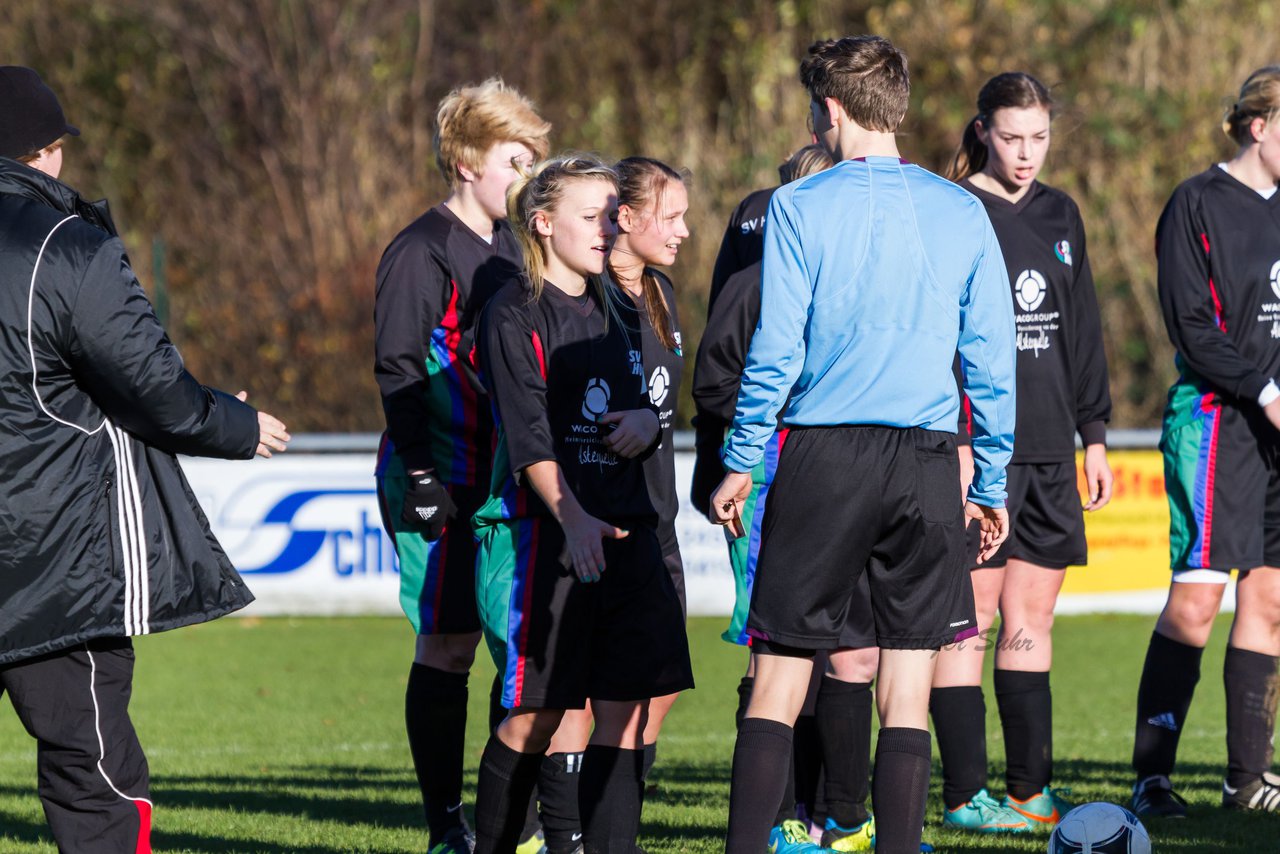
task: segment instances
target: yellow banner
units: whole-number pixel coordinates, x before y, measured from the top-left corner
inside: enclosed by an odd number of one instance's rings
[[[1156,450],[1116,450],[1107,454],[1116,480],[1111,502],[1101,510],[1085,514],[1089,566],[1068,569],[1062,593],[1091,593],[1167,589],[1169,582],[1169,511],[1164,487],[1162,454]],[[1081,455],[1077,456],[1078,483],[1081,493],[1085,494]]]

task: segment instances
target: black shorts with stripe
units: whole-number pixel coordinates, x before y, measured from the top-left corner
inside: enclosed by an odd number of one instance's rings
[[[866,425],[793,428],[782,451],[763,523],[762,543],[746,633],[766,642],[802,649],[837,649],[863,574],[867,579],[876,646],[893,649],[935,649],[976,633],[972,588],[964,566],[964,527],[955,436],[945,432]]]

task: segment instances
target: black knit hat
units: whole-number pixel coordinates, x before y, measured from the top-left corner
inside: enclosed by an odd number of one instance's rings
[[[65,134],[79,136],[79,130],[68,124],[57,97],[33,69],[20,66],[0,66],[0,157],[17,158],[42,150]]]

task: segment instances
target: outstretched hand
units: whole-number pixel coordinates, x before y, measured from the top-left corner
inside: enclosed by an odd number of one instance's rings
[[[273,416],[263,411],[257,411],[257,416],[260,434],[256,452],[258,456],[268,458],[272,457],[272,451],[279,452],[284,452],[291,437],[283,423]],[[247,391],[242,390],[234,396],[243,403],[247,400]]]

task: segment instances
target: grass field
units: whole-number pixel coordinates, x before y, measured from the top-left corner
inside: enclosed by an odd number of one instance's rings
[[[133,714],[150,759],[156,808],[155,849],[164,852],[309,852],[425,852],[426,840],[403,734],[403,688],[413,641],[406,623],[397,619],[236,619],[140,640]],[[1072,787],[1072,800],[1126,801],[1135,689],[1153,619],[1147,616],[1060,617],[1055,634],[1058,664],[1054,677],[1058,785]],[[719,641],[720,619],[695,619],[689,624],[699,688],[680,700],[669,720],[653,777],[660,789],[647,803],[641,844],[651,852],[722,851],[737,683],[744,663],[743,652]],[[1193,805],[1189,821],[1149,825],[1156,852],[1280,852],[1280,816],[1227,814],[1216,806],[1225,759],[1221,665],[1226,623],[1215,632],[1182,746],[1177,784]],[[53,852],[35,791],[35,749],[5,701],[0,716],[0,852]],[[990,840],[941,831],[937,770],[925,838],[945,852],[1044,852],[1045,836]],[[468,752],[468,803],[472,796],[492,668],[484,655],[473,677]],[[994,701],[988,701],[993,788],[1002,792],[1002,752]]]

